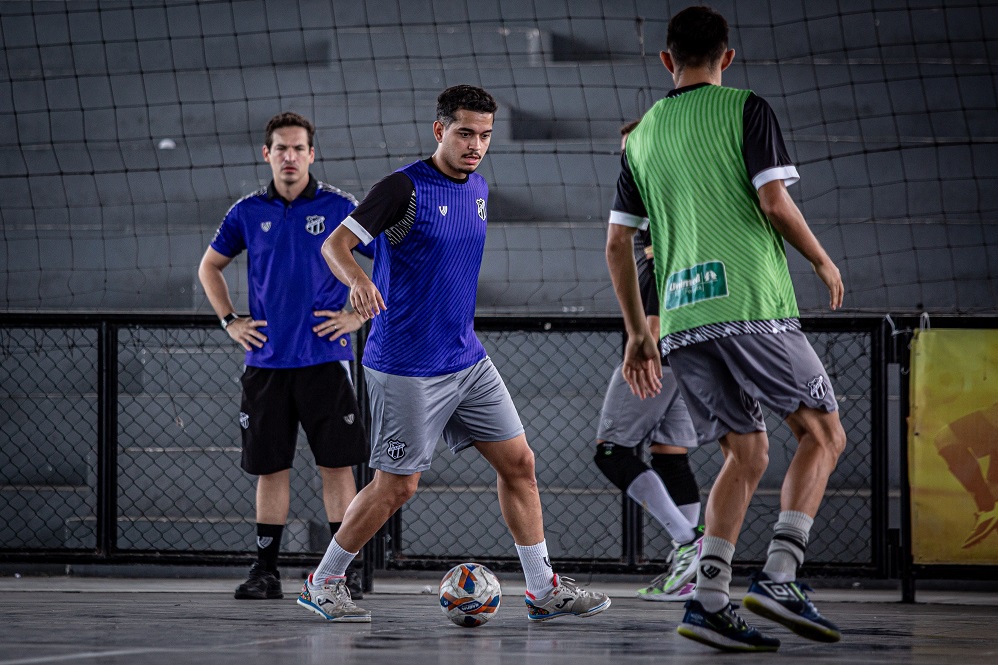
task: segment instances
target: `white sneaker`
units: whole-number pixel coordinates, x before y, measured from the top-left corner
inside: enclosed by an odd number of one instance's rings
[[[315,613],[332,622],[357,623],[371,623],[371,611],[357,607],[352,600],[344,578],[328,578],[322,586],[314,584],[311,573],[304,584],[301,592],[297,600],[297,604]]]
[[[696,539],[689,543],[680,546],[676,549],[673,564],[665,579],[655,578],[650,586],[638,592],[639,596],[648,599],[655,595],[662,594],[670,595],[678,592],[695,579],[702,546],[704,528],[701,524],[695,529]]]
[[[539,599],[527,592],[525,601],[528,611],[528,619],[532,621],[545,621],[561,616],[571,615],[586,617],[602,612],[610,606],[612,600],[605,594],[591,591],[578,587],[573,579],[560,576],[556,574],[553,581],[554,587],[547,595]]]

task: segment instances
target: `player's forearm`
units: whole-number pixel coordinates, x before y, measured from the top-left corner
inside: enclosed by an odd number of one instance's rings
[[[612,224],[609,229],[606,250],[606,257],[611,278],[618,301],[620,305],[628,335],[634,337],[648,334],[648,328],[641,303],[636,264],[633,255],[633,229]]]
[[[206,295],[215,313],[220,319],[235,311],[227,284],[221,270],[216,267],[202,262],[199,268],[198,275]]]
[[[777,188],[776,183],[769,183],[760,192],[760,202],[767,217],[783,238],[813,265],[819,267],[831,261],[828,255],[809,227],[801,212],[782,185]],[[772,191],[766,190],[772,186]]]
[[[353,249],[359,241],[349,230],[339,226],[325,241],[322,246],[321,252],[328,266],[336,278],[342,283],[351,288],[361,282],[369,279],[365,272],[353,256]]]

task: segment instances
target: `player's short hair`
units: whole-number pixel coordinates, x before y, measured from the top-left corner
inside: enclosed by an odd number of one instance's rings
[[[667,49],[678,69],[689,67],[700,67],[717,63],[728,49],[728,23],[721,14],[709,7],[703,6],[693,6],[683,10],[672,17],[668,25],[667,36]]]
[[[640,118],[636,120],[633,120],[621,126],[619,131],[621,136],[626,136],[632,132],[636,128],[640,122]]]
[[[313,147],[313,142],[315,131],[314,125],[305,117],[295,112],[282,112],[272,117],[268,122],[266,128],[265,144],[269,150],[273,141],[273,131],[287,127],[301,127],[305,129],[307,133],[309,148]]]
[[[446,89],[437,97],[436,119],[447,127],[456,120],[455,113],[462,109],[478,113],[495,113],[499,106],[491,94],[479,87],[468,85],[457,85]]]

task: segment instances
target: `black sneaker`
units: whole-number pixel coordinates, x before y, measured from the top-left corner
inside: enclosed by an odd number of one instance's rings
[[[743,602],[746,609],[783,625],[802,637],[821,642],[838,642],[841,638],[841,633],[837,626],[823,617],[809,600],[805,590],[813,590],[806,584],[801,584],[795,581],[780,583],[771,580],[766,573],[760,572],[755,575]]]
[[[741,617],[735,612],[736,606],[732,604],[717,612],[707,612],[699,601],[690,599],[685,605],[686,611],[683,621],[677,628],[677,634],[723,651],[752,652],[763,652],[776,651],[780,645],[780,641],[765,635],[753,627],[747,625]]]
[[[350,593],[351,598],[355,600],[359,599],[363,599],[364,595],[363,590],[363,581],[360,567],[351,565],[346,571],[345,575],[346,581],[346,585]]]
[[[274,599],[282,599],[283,596],[279,573],[266,570],[260,561],[256,561],[251,567],[248,580],[237,587],[234,597],[238,599],[251,599],[255,600]]]

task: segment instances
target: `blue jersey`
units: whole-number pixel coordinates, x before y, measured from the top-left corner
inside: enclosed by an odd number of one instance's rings
[[[310,182],[302,194],[288,204],[270,187],[261,189],[239,200],[226,214],[211,244],[214,251],[231,258],[247,250],[248,294],[250,313],[254,320],[266,320],[268,325],[259,329],[269,338],[263,347],[246,352],[246,366],[266,368],[296,368],[353,358],[348,334],[333,341],[318,336],[311,329],[325,319],[313,315],[314,310],[343,310],[349,290],[333,276],[320,251],[324,240],[356,206],[355,197],[310,177]]]
[[[363,365],[388,374],[425,377],[453,373],[468,368],[487,356],[473,329],[478,280],[486,238],[488,185],[483,177],[474,173],[459,181],[442,174],[428,160],[412,163],[379,182],[344,224],[364,242],[375,246],[375,260],[372,278],[388,309],[374,318],[363,356]]]

